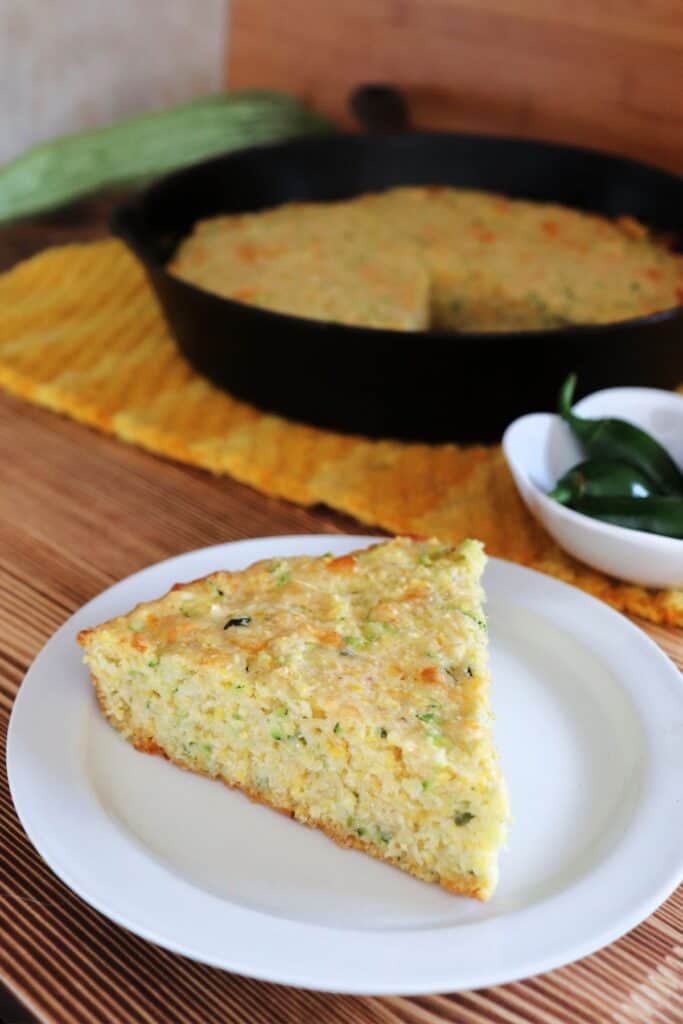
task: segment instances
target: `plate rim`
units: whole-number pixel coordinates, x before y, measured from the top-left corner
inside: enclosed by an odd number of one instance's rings
[[[316,979],[304,965],[299,972],[235,960],[234,954],[214,956],[130,919],[99,893],[86,890],[81,881],[50,851],[30,806],[30,790],[21,768],[21,733],[28,710],[23,710],[30,698],[31,677],[38,677],[44,660],[49,657],[49,648],[73,629],[74,619],[86,617],[88,612],[114,590],[138,583],[172,566],[180,568],[202,558],[243,549],[245,566],[256,559],[247,555],[250,549],[286,545],[295,546],[308,544],[323,551],[338,544],[346,550],[389,539],[373,535],[311,533],[250,538],[220,543],[175,555],[149,565],[113,584],[75,611],[45,643],[27,671],[14,702],[9,724],[6,755],[9,786],[17,815],[33,846],[60,880],[95,910],[134,934],[192,960],[261,980],[321,991],[361,995],[416,995],[473,989],[520,980],[571,963],[598,950],[625,934],[656,910],[683,879],[683,842],[679,861],[652,885],[647,898],[615,914],[611,924],[592,934],[589,926],[587,936],[559,954],[556,950],[534,958],[531,967],[520,963],[512,969],[496,964],[461,978],[451,975],[395,982],[344,981],[341,970],[337,981]],[[683,687],[683,681],[675,665],[644,632],[609,606],[572,586],[537,571],[500,559],[488,558],[498,571],[519,573],[534,586],[548,587],[572,601],[585,601],[587,608],[617,625],[639,643],[678,687]],[[342,941],[370,935],[382,939],[398,934],[411,936],[414,943],[414,933],[391,929],[361,932],[283,919],[285,931],[344,935]],[[440,938],[461,925],[422,930],[420,936],[438,931]],[[273,917],[261,911],[245,910],[247,914],[265,919],[272,931]],[[191,882],[176,878],[177,883],[197,889]],[[514,913],[522,915],[537,909],[533,906]],[[676,701],[683,701],[683,689],[676,690]],[[235,904],[226,903],[235,914]],[[481,929],[491,921],[476,924]],[[633,707],[639,719],[641,711]]]

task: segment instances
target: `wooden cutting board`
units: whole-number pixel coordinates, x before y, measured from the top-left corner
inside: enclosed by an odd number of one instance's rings
[[[366,81],[389,81],[406,90],[416,126],[480,131],[567,141],[630,155],[683,173],[683,3],[679,0],[575,0],[571,3],[546,0],[346,0],[342,3],[312,3],[308,0],[232,0],[226,71],[230,87],[270,86],[294,92],[347,124],[346,98],[351,87]]]

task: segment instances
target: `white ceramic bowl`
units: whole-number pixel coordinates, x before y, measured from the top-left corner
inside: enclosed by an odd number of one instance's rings
[[[508,427],[503,438],[503,450],[521,497],[531,512],[562,547],[584,563],[620,579],[648,587],[683,587],[683,541],[607,524],[568,509],[547,496],[562,475],[585,457],[567,425],[555,414],[537,413],[520,417]],[[613,416],[629,420],[645,429],[665,446],[679,466],[683,466],[683,396],[667,391],[641,388],[614,388],[593,393],[575,405],[576,414],[588,417]]]

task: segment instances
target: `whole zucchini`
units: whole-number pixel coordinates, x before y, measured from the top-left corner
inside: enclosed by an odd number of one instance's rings
[[[139,184],[170,171],[227,151],[295,136],[332,130],[332,124],[290,96],[266,90],[225,93],[201,98],[169,109],[133,117],[96,130],[72,135],[37,145],[0,168],[0,223],[46,211],[105,187]]]

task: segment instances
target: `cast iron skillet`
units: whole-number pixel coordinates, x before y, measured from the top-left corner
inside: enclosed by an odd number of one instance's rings
[[[629,160],[584,149],[535,141],[462,134],[384,131],[407,122],[401,97],[382,86],[360,89],[351,104],[376,129],[370,134],[314,137],[240,151],[171,174],[116,211],[111,226],[144,265],[179,347],[196,369],[243,400],[292,418],[335,429],[371,435],[425,440],[494,441],[513,418],[527,411],[552,408],[561,381],[571,371],[578,371],[581,393],[616,384],[673,387],[683,382],[683,307],[616,324],[490,334],[397,331],[344,326],[264,311],[205,292],[170,275],[163,266],[197,219],[219,213],[257,210],[292,200],[333,200],[404,184],[440,184],[479,188],[536,200],[550,200],[610,216],[629,213],[648,225],[683,238],[683,178]]]

